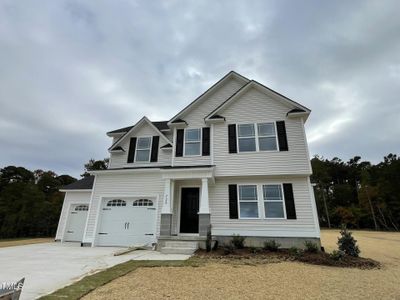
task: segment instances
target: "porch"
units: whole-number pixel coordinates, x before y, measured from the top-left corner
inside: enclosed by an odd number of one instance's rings
[[[210,227],[209,192],[209,186],[214,184],[213,166],[200,167],[163,170],[162,175],[165,182],[163,204],[161,210],[160,233],[158,240],[158,248],[172,246],[180,248],[204,247],[207,234]]]

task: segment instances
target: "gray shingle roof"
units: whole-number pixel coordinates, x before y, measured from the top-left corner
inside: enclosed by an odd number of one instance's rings
[[[164,130],[169,129],[168,124],[167,126],[168,121],[155,121],[157,122],[152,122],[152,123],[157,129],[161,131]],[[134,125],[130,126],[118,129],[108,132],[107,133],[107,134],[120,133],[125,133],[129,131]]]
[[[91,190],[93,186],[94,180],[94,176],[89,176],[82,179],[68,185],[62,187],[61,189],[64,190]]]

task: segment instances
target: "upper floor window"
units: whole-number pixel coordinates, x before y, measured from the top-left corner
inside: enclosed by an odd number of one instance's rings
[[[268,218],[285,218],[284,205],[284,201],[283,196],[282,189],[281,185],[277,184],[273,185],[263,185],[263,193],[264,203],[265,217]]]
[[[241,185],[237,188],[239,188],[239,214],[240,218],[259,218],[258,207],[257,185]]]
[[[185,150],[184,152],[185,156],[189,156],[200,155],[201,153],[201,130],[199,129],[186,129],[185,132]]]
[[[260,123],[256,124],[238,124],[238,148],[239,152],[271,151],[277,150],[277,143],[276,136],[275,123]]]
[[[136,153],[135,157],[137,162],[147,162],[150,160],[151,142],[151,137],[139,137],[137,140]]]

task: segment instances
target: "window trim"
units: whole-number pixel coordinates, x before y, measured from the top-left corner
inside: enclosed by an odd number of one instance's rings
[[[238,215],[238,219],[247,220],[257,220],[262,218],[261,214],[260,213],[260,203],[259,192],[259,188],[258,184],[250,183],[243,183],[241,184],[237,184],[237,195]],[[258,217],[241,217],[240,202],[242,202],[257,203],[257,207]],[[256,200],[240,200],[240,186],[255,186],[256,188]]]
[[[183,148],[183,157],[197,157],[202,156],[202,133],[202,128],[185,128],[184,131]],[[186,152],[186,143],[199,143],[199,154],[191,155],[187,155]],[[199,130],[200,134],[199,135],[199,141],[186,141],[186,131],[189,130]]]
[[[286,207],[285,202],[285,198],[283,188],[283,183],[262,183],[261,186],[262,193],[263,215],[264,219],[277,220],[287,220]],[[282,202],[283,210],[283,217],[267,217],[265,213],[265,202]],[[264,197],[264,186],[269,186],[267,185],[272,186],[270,185],[280,186],[282,198],[282,200],[265,200]]]
[[[151,159],[151,153],[153,138],[152,136],[138,136],[136,140],[135,154],[134,161],[136,163],[149,163]],[[147,149],[138,149],[139,138],[140,139],[142,138],[148,138],[150,139],[149,148]],[[143,150],[148,150],[149,152],[149,157],[147,161],[138,161],[137,159],[138,155],[137,155],[139,150],[140,151]]]
[[[277,132],[276,121],[264,121],[260,122],[253,123],[249,122],[241,123],[236,123],[236,137],[237,153],[246,153],[267,152],[279,152],[279,145],[278,136]],[[259,124],[267,124],[271,122],[274,126],[275,131],[276,149],[274,150],[260,150],[259,143],[259,137],[273,137],[271,136],[259,136],[258,127]],[[255,131],[255,136],[254,134],[256,150],[254,151],[240,151],[239,142],[239,125],[253,125],[253,127]]]

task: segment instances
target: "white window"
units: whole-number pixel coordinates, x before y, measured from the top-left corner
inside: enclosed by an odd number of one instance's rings
[[[148,162],[150,159],[151,139],[153,138],[149,137],[139,137],[137,140],[136,151],[135,160],[138,162]]]
[[[275,123],[259,123],[257,127],[258,127],[258,134],[259,150],[262,151],[268,151],[277,150],[277,141],[276,136]]]
[[[264,203],[265,217],[268,218],[285,218],[284,197],[283,199],[282,187],[279,183],[275,185],[263,185],[263,195]]]
[[[247,152],[256,151],[256,139],[255,135],[254,124],[239,124],[238,127],[238,144],[239,152]]]
[[[274,121],[269,123],[247,124],[238,124],[238,136],[237,134],[238,142],[238,148],[239,152],[245,152],[268,151],[273,151],[277,150],[277,138],[275,126]]]
[[[111,200],[107,202],[107,206],[126,206],[126,201],[119,199],[113,199],[115,200]]]
[[[185,156],[191,156],[200,155],[201,145],[201,130],[199,129],[186,129],[185,132]]]
[[[239,192],[238,190],[239,200],[239,217],[242,218],[257,218],[259,217],[258,208],[257,185],[240,185],[238,186]]]
[[[138,199],[133,202],[133,206],[153,206],[153,201],[152,201],[148,199]]]

